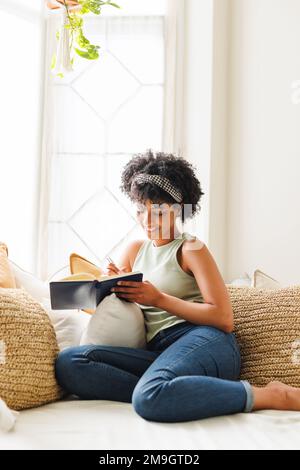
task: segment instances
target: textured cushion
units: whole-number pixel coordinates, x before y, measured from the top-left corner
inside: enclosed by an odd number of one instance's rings
[[[54,330],[49,318],[42,306],[23,288],[17,289],[0,288],[0,396],[10,408],[17,410],[29,408],[51,402],[61,397],[62,393],[56,381],[54,367],[56,356],[59,351]]]
[[[272,290],[226,285],[230,296],[234,314],[235,327],[234,331],[241,349],[242,362],[241,379],[249,380],[252,385],[263,386],[271,381],[278,380],[290,385],[300,387],[300,285],[292,286],[275,290]]]
[[[8,259],[8,249],[6,245],[2,242],[0,242],[0,287],[5,288],[15,288],[16,284],[14,276]]]
[[[98,344],[116,346],[122,346],[136,348],[145,348],[146,344],[146,332],[143,313],[140,307],[135,303],[125,301],[117,297],[114,292],[104,298],[97,307],[95,312],[91,318],[82,336],[80,344]]]

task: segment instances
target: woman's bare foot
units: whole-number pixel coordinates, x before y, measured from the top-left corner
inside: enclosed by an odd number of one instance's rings
[[[252,387],[254,396],[254,404],[253,411],[257,410],[268,409],[284,410],[295,411],[300,411],[300,388],[289,386],[283,383],[278,381],[274,381],[269,383],[266,387],[260,388],[256,387]]]

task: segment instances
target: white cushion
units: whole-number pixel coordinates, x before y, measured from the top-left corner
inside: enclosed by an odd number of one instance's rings
[[[237,286],[248,286],[248,288],[251,284],[251,280],[250,276],[246,273],[245,273],[240,277],[235,279],[230,282],[230,285]]]
[[[9,259],[9,262],[15,278],[17,289],[22,287],[39,302],[42,302],[42,298],[50,298],[49,282],[40,280],[33,274],[26,271],[21,268],[15,263]]]
[[[6,404],[1,398],[0,401],[0,431],[4,431],[5,432],[9,431],[14,427],[17,417],[19,414],[19,412],[12,410],[9,409]]]
[[[254,269],[250,277],[246,271],[240,278],[235,279],[229,283],[230,285],[243,287],[243,286],[263,289],[278,289],[283,287],[279,282],[267,274],[258,269]]]
[[[61,351],[69,347],[78,346],[83,333],[87,326],[90,319],[90,315],[81,310],[51,310],[51,303],[49,298],[43,298],[41,303],[47,312],[54,327],[60,352]]]
[[[96,344],[137,348],[146,348],[146,332],[143,314],[142,310],[136,303],[128,302],[117,297],[116,293],[112,293],[104,298],[97,307],[95,312],[91,317],[86,329],[83,333],[80,343],[81,345],[92,344]]]
[[[114,294],[107,296],[98,306],[94,314],[90,315],[79,309],[63,310],[52,310],[51,306],[50,297],[49,281],[42,281],[32,274],[24,270],[11,260],[9,260],[12,269],[16,280],[16,284],[17,288],[23,287],[30,294],[45,308],[54,327],[60,351],[69,347],[76,346],[83,344],[97,344],[123,346],[142,348],[146,347],[146,340],[144,319],[142,311],[136,303],[128,302],[120,299]]]
[[[255,269],[252,275],[251,287],[253,287],[263,289],[278,289],[282,287],[283,287],[279,282],[267,274],[258,269]]]
[[[91,316],[81,310],[52,310],[51,307],[50,296],[49,281],[42,281],[34,275],[24,270],[11,260],[9,262],[16,280],[16,287],[18,288],[22,287],[39,302],[45,308],[54,327],[58,343],[59,349],[62,350],[68,347],[77,346],[79,345],[82,334],[88,323]]]

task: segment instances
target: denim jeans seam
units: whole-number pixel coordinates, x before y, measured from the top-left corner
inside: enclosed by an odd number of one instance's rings
[[[234,355],[235,361],[235,376],[238,377],[238,381],[240,379],[241,367],[241,356],[239,352],[237,352],[234,348],[234,352],[235,356]]]
[[[100,347],[96,345],[92,345],[94,346],[90,346],[87,350],[84,350],[81,354],[87,358],[88,358],[88,355],[92,352],[96,350],[96,349]]]
[[[205,347],[206,347],[207,344],[202,344],[204,345],[197,346],[192,349],[189,351],[183,356],[182,356],[177,360],[168,365],[170,368],[174,366],[183,358],[185,359],[186,357],[197,349],[201,349]],[[210,344],[214,344],[214,343],[219,341],[224,338],[222,337],[223,338],[218,337],[211,341],[210,340]],[[172,344],[174,344],[173,342]]]
[[[89,354],[95,351],[96,351],[99,347],[101,352],[101,346],[94,345],[94,347],[90,347],[88,350],[81,353],[86,359],[91,359],[87,356],[89,356]],[[118,351],[118,355],[122,355],[123,357],[132,358],[132,356],[128,354],[124,351]],[[153,360],[154,361],[156,358],[153,359]],[[152,351],[155,352],[157,351]],[[98,361],[93,361],[96,362]]]
[[[147,343],[150,344],[153,339],[160,341],[158,342],[167,341],[169,338],[169,334],[171,329],[182,325],[187,326],[186,321],[184,322],[180,322],[176,324],[170,326],[166,328],[164,328],[158,331],[158,333]],[[193,326],[197,326],[195,325],[191,325],[190,329],[185,333],[182,336],[191,330]]]
[[[235,336],[234,335],[235,341],[233,342],[231,342],[232,349],[233,349],[235,364],[235,376],[236,376],[240,377],[241,363],[241,352]]]

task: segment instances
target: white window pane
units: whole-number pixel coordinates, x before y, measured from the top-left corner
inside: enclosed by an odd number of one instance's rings
[[[45,8],[45,4],[44,0],[5,0],[1,0],[0,5],[3,9],[17,16],[21,17],[26,18],[30,21],[30,14],[33,14],[32,21],[34,21],[38,15]]]
[[[110,154],[106,156],[106,161],[105,165],[106,169],[106,186],[114,195],[117,199],[128,212],[133,218],[135,215],[135,209],[132,203],[128,197],[122,192],[120,188],[121,182],[121,172],[124,167],[132,157],[131,153],[122,155],[118,154],[114,155]]]
[[[139,88],[139,84],[131,74],[108,52],[104,52],[96,64],[74,82],[73,86],[87,102],[91,104],[97,111],[101,117],[106,118],[113,114],[120,105],[125,101]]]
[[[105,144],[104,127],[104,123],[93,107],[75,92],[71,87],[61,86],[55,87],[55,113],[56,135],[56,143],[55,148],[57,153],[103,153]]]
[[[150,15],[165,15],[166,11],[167,0],[118,0],[114,1],[122,8],[121,9],[117,9],[110,7],[104,7],[102,11],[103,11],[103,15]]]
[[[134,98],[125,106],[121,109],[110,125],[109,140],[109,153],[125,152],[127,153],[142,152],[148,148],[161,149],[163,108],[163,90],[161,86],[153,87],[144,87],[139,91],[138,95]]]
[[[164,24],[160,17],[156,19],[146,17],[135,21],[131,18],[127,20],[115,19],[109,22],[108,27],[108,48],[143,84],[150,84],[162,83],[164,78],[164,41],[163,34]]]
[[[69,218],[93,196],[100,189],[104,186],[104,159],[100,156],[76,155],[61,155],[53,158],[52,173],[51,199],[49,220],[65,221]]]
[[[69,266],[69,257],[72,252],[78,253],[95,263],[99,262],[99,260],[73,230],[71,227],[64,223],[49,223],[48,228],[49,232],[48,241],[48,250],[50,254],[48,258],[48,267],[49,277],[58,271],[59,271],[65,266]],[[64,275],[58,276],[58,280],[70,274],[70,269],[67,269],[67,271]]]
[[[42,7],[43,8],[45,3],[44,0],[15,0],[15,4],[16,3],[20,4],[20,6],[25,6],[36,11],[40,11]]]
[[[92,42],[101,46],[99,60],[93,62],[81,60],[82,66],[62,80],[57,78],[52,80],[55,93],[55,139],[54,146],[57,156],[53,162],[50,215],[51,236],[49,240],[49,276],[62,267],[70,252],[75,251],[94,262],[103,260],[108,253],[116,258],[129,240],[145,236],[136,219],[134,204],[120,191],[122,169],[135,152],[145,151],[149,147],[160,149],[162,139],[164,83],[164,17],[153,17],[135,16],[95,18],[88,16],[86,23],[86,34]],[[59,255],[55,252],[59,244]]]
[[[128,213],[118,202],[112,193],[106,189],[98,193],[92,198],[88,200],[84,207],[78,210],[74,216],[68,221],[69,225],[73,228],[80,238],[84,240],[87,245],[95,253],[102,258],[119,242],[121,237],[131,230],[135,226],[135,222]]]

